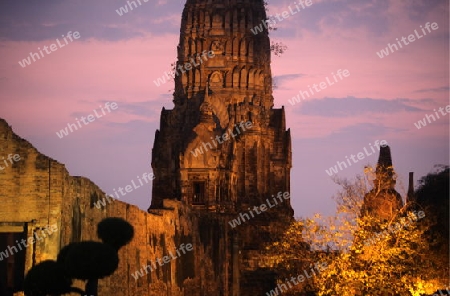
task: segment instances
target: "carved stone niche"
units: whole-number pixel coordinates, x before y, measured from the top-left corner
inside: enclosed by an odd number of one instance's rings
[[[214,40],[211,45],[211,50],[213,51],[215,55],[221,55],[223,53],[224,49],[223,43],[222,42],[218,40]]]
[[[223,76],[221,72],[217,71],[216,71],[212,73],[209,80],[209,85],[211,89],[218,88],[222,88],[223,86]]]
[[[223,27],[223,17],[221,14],[217,13],[213,16],[212,27],[210,31],[209,30],[209,35],[212,36],[221,36],[225,35],[225,31]]]
[[[225,67],[224,50],[224,43],[219,40],[215,40],[211,42],[210,47],[209,46],[210,51],[214,52],[214,57],[209,59],[208,60],[205,66],[208,67]]]

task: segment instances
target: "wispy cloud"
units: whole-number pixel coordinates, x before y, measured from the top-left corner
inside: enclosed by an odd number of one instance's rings
[[[142,116],[147,119],[155,118],[154,117],[155,115],[159,115],[159,113],[162,107],[160,102],[152,101],[145,101],[143,102],[121,102],[120,109],[121,107],[121,111],[130,114],[135,115]]]
[[[277,31],[274,35],[282,37],[299,37],[299,31],[308,31],[315,34],[326,34],[331,30],[336,31],[336,34],[343,34],[349,38],[348,32],[359,32],[363,31],[368,35],[372,37],[377,37],[386,35],[397,28],[401,25],[430,21],[428,16],[434,12],[448,10],[448,4],[444,1],[409,1],[387,0],[368,0],[364,1],[346,0],[313,0],[313,5],[304,11],[286,21],[279,24],[282,29]],[[288,0],[277,1],[269,1],[269,14],[274,15],[288,9],[289,5],[293,6],[294,1]],[[401,18],[398,17],[401,12]]]
[[[162,16],[153,20],[152,23],[155,24],[170,23],[173,25],[180,26],[181,21],[180,18],[179,14],[175,14],[175,13],[173,14]]]
[[[277,86],[280,86],[285,83],[289,81],[294,80],[296,79],[304,76],[304,74],[296,73],[298,74],[287,74],[275,76],[273,78]]]
[[[377,124],[371,123],[360,123],[358,124],[350,125],[337,129],[327,136],[330,140],[341,140],[344,138],[353,138],[355,134],[359,136],[363,135],[368,138],[375,138],[384,135],[392,133],[397,133],[406,132],[407,130],[399,127],[395,127]]]
[[[441,86],[443,87],[432,88],[428,88],[416,90],[415,92],[420,93],[437,92],[448,92],[450,90],[449,86]]]
[[[0,40],[7,41],[34,41],[51,40],[59,37],[69,31],[79,31],[84,41],[91,38],[110,41],[125,40],[146,35],[164,35],[179,30],[181,12],[183,8],[185,0],[168,0],[151,1],[147,4],[139,6],[130,11],[130,17],[119,17],[115,10],[128,5],[126,0],[100,0],[96,1],[80,0],[75,2],[68,0],[60,0],[57,4],[53,1],[33,2],[27,3],[15,1],[0,1]],[[178,16],[178,22],[174,22],[174,15]],[[165,26],[152,26],[156,22]]]
[[[157,5],[158,6],[166,5],[168,2],[167,0],[158,0]]]
[[[303,102],[299,111],[300,114],[307,115],[329,117],[350,117],[363,114],[376,113],[387,114],[405,111],[410,112],[425,111],[422,109],[412,106],[413,101],[408,99],[400,99],[402,98],[391,100],[367,98],[345,97],[347,98],[327,98],[312,100],[307,100]]]

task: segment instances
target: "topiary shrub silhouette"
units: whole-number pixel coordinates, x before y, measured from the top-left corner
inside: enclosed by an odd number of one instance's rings
[[[62,248],[57,257],[57,261],[50,260],[44,261],[31,268],[27,274],[24,281],[24,293],[28,296],[43,296],[50,295],[54,296],[66,294],[70,292],[77,293],[81,295],[88,295],[97,296],[98,284],[98,280],[111,275],[117,269],[119,261],[118,254],[119,249],[129,243],[132,239],[134,235],[134,230],[132,225],[126,221],[120,218],[106,218],[97,225],[97,235],[103,242],[87,241],[71,243]],[[73,279],[87,280],[84,291],[75,287],[72,287]]]
[[[24,291],[25,295],[34,296],[59,295],[71,292],[83,292],[82,290],[72,287],[72,280],[65,274],[63,266],[52,260],[47,260],[38,264],[31,269],[30,270],[24,280]]]
[[[84,280],[96,279],[100,279],[110,275],[117,269],[119,261],[117,251],[112,247],[104,243],[92,241],[86,241],[77,243],[69,250],[61,263],[62,263],[68,276],[72,278]]]
[[[97,235],[104,243],[109,245],[119,250],[123,246],[129,243],[132,239],[134,235],[134,230],[132,225],[120,218],[113,217],[103,219],[98,225],[97,228]]]

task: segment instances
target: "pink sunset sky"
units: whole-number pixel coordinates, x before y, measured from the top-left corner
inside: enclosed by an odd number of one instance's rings
[[[414,171],[416,180],[433,170],[435,164],[449,165],[449,115],[444,115],[419,129],[413,124],[449,104],[449,1],[435,0],[312,0],[312,5],[276,24],[277,30],[270,33],[272,41],[284,43],[289,49],[280,57],[272,56],[272,72],[276,86],[274,91],[275,107],[285,106],[287,125],[292,131],[293,167],[291,175],[291,200],[296,216],[309,216],[317,212],[327,215],[334,213],[335,204],[332,198],[339,188],[325,170],[373,145],[376,140],[386,140],[391,148],[394,166],[398,175],[397,189],[403,196],[407,190],[408,172]],[[0,116],[12,126],[15,133],[31,142],[39,151],[66,165],[70,174],[88,177],[107,193],[130,184],[145,172],[151,172],[151,151],[162,108],[172,109],[173,80],[157,87],[153,81],[164,74],[175,60],[184,0],[151,0],[121,16],[115,11],[128,2],[120,0],[62,0],[58,1],[2,1],[0,5]],[[107,102],[117,102],[118,108],[63,138],[59,138],[56,133],[71,123],[100,109]],[[18,63],[40,48],[55,43],[70,31],[79,33],[81,37],[23,68]],[[350,75],[293,106],[288,101],[308,87],[330,79],[340,69],[347,69]],[[150,206],[151,184],[131,192],[120,199],[146,209]],[[365,165],[376,165],[378,153],[368,156],[338,173],[338,177],[350,178],[362,173]],[[416,33],[423,36],[382,58],[376,53],[404,37]],[[294,7],[294,1],[272,1],[268,5],[271,16]],[[438,28],[424,35],[421,28],[428,22],[437,24]]]

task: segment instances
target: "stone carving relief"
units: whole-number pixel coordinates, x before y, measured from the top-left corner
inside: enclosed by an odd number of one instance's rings
[[[213,18],[213,27],[216,28],[220,28],[222,25],[222,18],[219,14],[215,14]]]
[[[209,82],[210,87],[221,87],[223,84],[223,74],[218,71],[216,71],[211,74]]]
[[[221,41],[217,40],[216,40],[212,42],[211,49],[214,53],[214,54],[218,55],[223,53],[224,49],[224,47]]]

